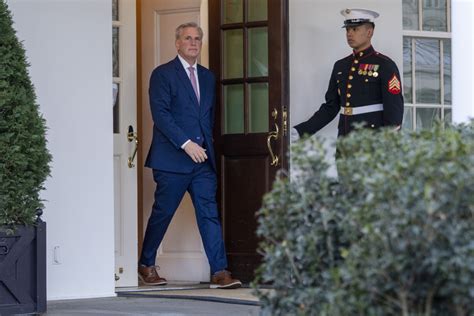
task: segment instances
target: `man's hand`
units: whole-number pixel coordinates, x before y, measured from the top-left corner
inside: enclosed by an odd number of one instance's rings
[[[204,149],[196,143],[192,141],[189,141],[184,148],[185,151],[191,158],[195,163],[200,163],[204,162],[208,158]]]

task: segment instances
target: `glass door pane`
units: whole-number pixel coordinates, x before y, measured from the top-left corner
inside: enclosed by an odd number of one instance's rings
[[[441,118],[441,109],[439,108],[417,108],[416,111],[416,126],[417,130],[423,129],[430,128],[432,127],[435,121],[439,121]]]
[[[224,85],[224,134],[235,134],[244,133],[244,88],[243,84]]]
[[[403,129],[412,130],[413,128],[413,108],[411,107],[405,107],[404,112],[403,123],[402,127]]]
[[[439,40],[433,39],[416,39],[416,63],[415,67],[416,93],[416,103],[437,104],[441,104],[441,92],[440,69],[439,65],[440,61],[440,44]]]
[[[243,21],[243,0],[227,0],[223,1],[223,23],[225,24],[236,23],[242,23]]]
[[[113,21],[118,21],[119,19],[119,9],[118,0],[112,0],[112,15]]]
[[[248,6],[248,14],[247,19],[249,22],[256,21],[266,21],[267,19],[268,12],[267,7],[267,0],[249,0],[247,4]]]
[[[403,29],[406,30],[418,30],[419,28],[419,24],[418,19],[419,15],[418,0],[403,0]]]
[[[120,133],[120,108],[119,103],[120,99],[119,94],[120,96],[120,85],[117,83],[113,83],[113,132],[116,133]]]
[[[243,29],[224,30],[223,41],[223,75],[224,79],[239,78],[243,77],[243,42],[244,44]]]
[[[444,64],[444,103],[447,104],[451,104],[452,102],[452,92],[451,83],[452,76],[451,53],[451,41],[452,40],[448,39],[443,41],[443,52],[444,52],[443,56]]]
[[[423,31],[436,31],[447,32],[447,0],[423,0]]]
[[[112,37],[113,45],[112,50],[113,48],[113,77],[118,77],[120,76],[119,71],[119,28],[117,27],[113,27],[113,32]]]
[[[444,111],[444,122],[447,123],[452,123],[452,112],[451,108],[445,108]]]
[[[268,83],[256,83],[252,84],[249,84],[249,122],[249,133],[259,133],[268,132],[268,114],[269,102]]]
[[[247,71],[248,73],[248,77],[261,77],[268,76],[268,28],[266,27],[248,28],[248,67]]]
[[[413,86],[412,81],[412,37],[404,37],[403,42],[403,90],[406,103],[412,103],[413,101],[412,95],[413,89],[412,91]]]

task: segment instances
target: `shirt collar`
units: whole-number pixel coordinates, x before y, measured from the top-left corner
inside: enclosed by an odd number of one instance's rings
[[[190,65],[185,59],[178,54],[178,57],[180,61],[185,69],[186,70],[188,71],[188,67],[192,66],[192,67],[196,69],[197,67],[197,62],[193,64],[195,65]]]

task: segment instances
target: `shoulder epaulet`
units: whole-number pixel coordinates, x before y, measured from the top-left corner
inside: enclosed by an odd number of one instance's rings
[[[374,51],[375,55],[386,60],[391,61],[393,60],[389,57],[379,52],[375,51],[375,53]]]

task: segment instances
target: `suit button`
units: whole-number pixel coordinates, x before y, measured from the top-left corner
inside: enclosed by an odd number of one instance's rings
[[[202,138],[198,137],[200,136],[196,137],[197,140],[198,138],[198,140]]]
[[[357,68],[353,67],[352,66],[351,71],[355,71],[356,69]]]
[[[373,124],[371,124],[371,128],[374,128],[376,126]]]
[[[353,76],[351,74],[349,77],[349,80],[352,80],[353,78]]]
[[[357,64],[360,62],[358,60],[354,60],[354,63]]]
[[[346,102],[346,105],[347,107],[350,106],[350,102]]]
[[[350,84],[349,83],[347,88],[350,89],[352,88],[352,85]]]
[[[346,96],[348,97],[346,98],[348,98],[352,97],[351,96],[350,92],[349,94],[348,92]]]

